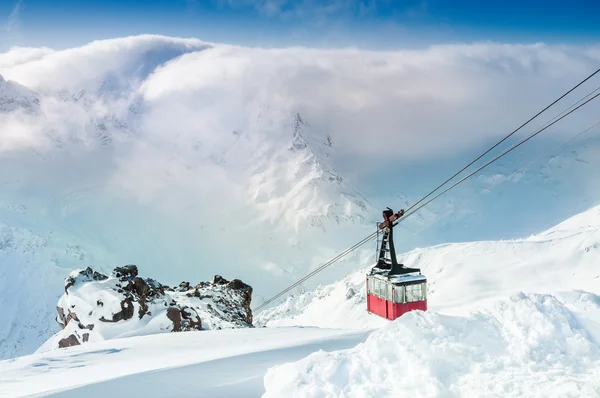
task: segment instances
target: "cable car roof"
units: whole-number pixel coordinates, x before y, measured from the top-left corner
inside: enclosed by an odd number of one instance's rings
[[[426,282],[426,278],[425,275],[419,274],[402,274],[398,275],[388,276],[386,271],[386,273],[374,273],[369,276],[395,284],[414,284],[424,282]]]

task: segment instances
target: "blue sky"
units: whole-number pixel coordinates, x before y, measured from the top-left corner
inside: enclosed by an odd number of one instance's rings
[[[600,2],[596,0],[529,0],[452,1],[448,0],[148,0],[107,0],[103,1],[49,0],[3,0],[0,4],[0,19],[2,23],[0,50],[15,45],[47,46],[61,48],[80,45],[95,39],[150,33],[199,38],[203,40],[258,46],[277,46],[304,45],[320,47],[349,46],[377,49],[420,47],[435,43],[491,40],[505,42],[589,43],[600,41],[600,29],[597,18],[600,14]]]

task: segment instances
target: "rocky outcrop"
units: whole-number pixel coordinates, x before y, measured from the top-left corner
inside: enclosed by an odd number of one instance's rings
[[[218,329],[242,327],[252,327],[252,312],[250,307],[252,295],[252,287],[237,279],[229,281],[219,275],[215,275],[211,282],[202,282],[194,286],[186,281],[182,282],[174,289],[153,279],[140,277],[137,265],[127,265],[115,268],[109,277],[90,268],[74,271],[65,279],[65,293],[59,300],[56,319],[62,330],[46,343],[55,348],[62,348],[81,344],[90,341],[98,341],[122,337],[154,333],[196,331],[208,329]]]

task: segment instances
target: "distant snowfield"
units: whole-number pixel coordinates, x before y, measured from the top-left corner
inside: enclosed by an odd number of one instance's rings
[[[263,378],[269,367],[284,362],[298,360],[318,350],[336,350],[350,348],[364,340],[369,332],[364,332],[310,328],[259,328],[177,333],[137,337],[107,341],[36,354],[0,362],[0,397],[44,396],[61,397],[174,397],[183,393],[197,397],[259,397],[264,391]]]

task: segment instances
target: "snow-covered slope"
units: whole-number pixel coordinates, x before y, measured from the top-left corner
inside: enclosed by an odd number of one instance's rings
[[[0,112],[10,112],[18,110],[22,110],[28,113],[37,113],[40,109],[40,102],[39,95],[23,86],[13,81],[6,81],[0,74]]]
[[[366,313],[364,289],[364,269],[336,283],[299,296],[258,314],[258,323],[271,326],[302,325],[377,329],[362,343],[351,349],[334,352],[317,352],[299,361],[271,368],[265,377],[266,397],[395,397],[408,396],[431,397],[510,397],[533,396],[594,397],[600,395],[600,295],[600,206],[596,206],[542,233],[520,240],[450,244],[415,250],[400,257],[406,265],[421,267],[429,282],[428,312],[411,312],[391,322]]]
[[[399,396],[448,397],[477,396],[502,397],[539,396],[592,397],[600,395],[600,332],[600,298],[598,256],[600,245],[600,207],[594,207],[542,233],[520,240],[451,244],[416,250],[402,256],[404,263],[420,267],[430,280],[429,312],[414,311],[390,322],[365,313],[362,271],[335,283],[259,314],[260,323],[275,326],[232,330],[174,333],[100,341],[0,362],[0,392],[12,397],[29,395],[90,396],[103,395],[106,391],[133,392],[149,397],[201,392],[211,396],[227,396],[302,397],[360,397]]]
[[[546,231],[524,239],[448,244],[414,250],[398,257],[405,265],[419,268],[428,278],[428,304],[432,311],[456,314],[478,305],[483,301],[507,295],[517,291],[548,293],[565,290],[580,289],[600,294],[600,205],[577,215]],[[265,310],[255,315],[257,325],[277,326],[286,325],[309,325],[327,327],[372,328],[388,322],[366,312],[365,295],[365,276],[367,269],[362,269],[333,284],[320,287],[315,291],[287,298],[284,303]]]
[[[57,306],[58,315],[56,319],[62,330],[46,342],[38,351],[43,351],[117,338],[172,332],[193,331],[247,327],[252,327],[252,312],[250,308],[252,288],[241,281],[236,279],[229,281],[218,275],[210,282],[202,282],[194,286],[184,281],[174,288],[163,285],[155,280],[138,276],[137,265],[129,265],[122,267],[117,267],[110,276],[104,275],[89,267],[84,270],[75,270],[65,281],[65,293],[60,299]]]
[[[9,358],[35,351],[43,341],[59,330],[58,326],[53,320],[56,313],[55,305],[61,294],[61,285],[68,271],[55,266],[53,258],[67,260],[71,257],[54,249],[52,242],[35,235],[26,229],[10,227],[0,222],[0,359]],[[44,251],[47,256],[41,256]]]
[[[367,334],[363,332],[309,328],[290,328],[278,329],[258,328],[254,329],[239,329],[154,335],[106,341],[26,356],[0,362],[0,396],[13,398],[30,396],[77,397],[100,398],[108,395],[118,397],[172,397],[184,395],[217,398],[245,397],[256,398],[264,392],[263,375],[274,365],[299,359],[317,350],[332,350],[349,348],[364,340]]]

